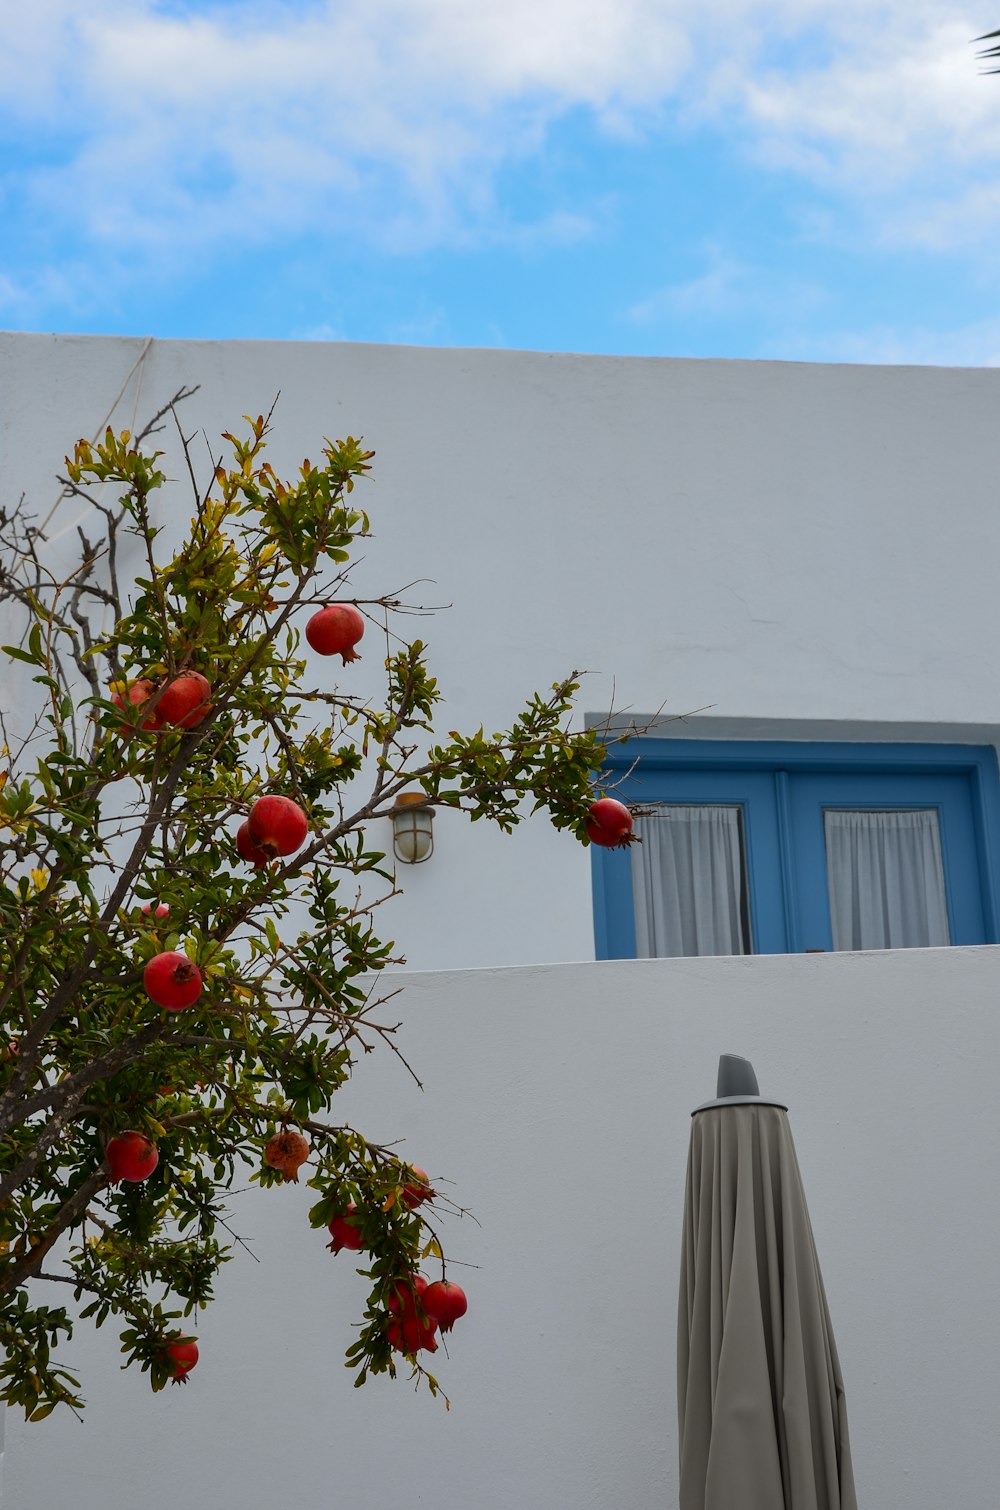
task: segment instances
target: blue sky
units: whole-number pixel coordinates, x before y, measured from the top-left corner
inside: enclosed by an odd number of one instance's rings
[[[0,62],[0,328],[173,336],[341,339],[602,352],[984,365],[1000,363],[1000,79],[979,76],[970,38],[1000,24],[1000,0],[961,7],[928,0],[509,0],[499,7],[480,0],[252,0],[37,0],[7,12]]]

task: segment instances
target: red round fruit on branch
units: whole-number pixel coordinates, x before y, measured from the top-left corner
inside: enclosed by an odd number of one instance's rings
[[[364,633],[365,621],[358,609],[353,604],[329,604],[310,617],[305,632],[308,643],[317,653],[327,656],[340,654],[344,664],[359,658],[353,647],[359,642]]]
[[[351,1251],[363,1251],[363,1241],[360,1231],[352,1219],[357,1210],[356,1204],[351,1203],[344,1214],[334,1218],[328,1225],[332,1240],[328,1247],[335,1255],[344,1249]]]
[[[239,827],[236,837],[236,844],[238,852],[243,859],[258,868],[268,864],[270,858],[267,852],[254,843],[250,836],[249,824],[245,820]]]
[[[392,1348],[399,1352],[412,1353],[422,1350],[433,1352],[437,1350],[436,1332],[438,1326],[433,1320],[420,1318],[413,1316],[390,1322],[386,1328],[386,1338]]]
[[[264,1153],[265,1163],[270,1167],[280,1171],[286,1179],[298,1183],[298,1170],[309,1156],[309,1143],[301,1134],[287,1127],[273,1136],[267,1144]]]
[[[144,677],[132,682],[127,694],[127,704],[140,709],[153,695],[155,691],[153,683]],[[145,731],[155,731],[163,728],[163,719],[158,707],[145,719],[140,722],[139,727]],[[111,702],[120,709],[126,708],[126,702],[118,692],[113,692]],[[123,721],[119,726],[121,730],[128,731],[135,726]]]
[[[171,679],[163,688],[157,707],[157,713],[165,723],[184,728],[192,728],[201,723],[211,710],[211,685],[202,674],[192,671],[186,671]]]
[[[422,1275],[415,1273],[393,1287],[387,1303],[388,1308],[394,1319],[387,1326],[386,1337],[392,1347],[398,1351],[415,1352],[421,1349],[435,1352],[437,1345],[435,1338],[437,1323],[422,1312],[422,1297],[428,1287],[428,1280]]]
[[[408,1318],[418,1318],[417,1301],[428,1288],[428,1281],[425,1276],[414,1272],[404,1280],[396,1283],[391,1290],[387,1304],[389,1310],[393,1315]]]
[[[632,832],[633,820],[631,812],[625,805],[612,798],[597,799],[590,807],[586,831],[592,843],[602,847],[615,847],[628,845],[633,839]]]
[[[152,914],[158,921],[169,916],[170,909],[168,904],[162,903],[158,903],[155,908],[155,914],[153,909],[152,904],[147,902],[142,906],[141,910],[144,915],[148,917]]]
[[[257,799],[251,808],[247,821],[249,839],[270,858],[290,855],[300,848],[307,836],[308,826],[306,815],[298,804],[285,796],[269,795]]]
[[[431,1187],[426,1171],[417,1166],[410,1166],[411,1179],[406,1185],[403,1192],[403,1200],[408,1207],[413,1208],[432,1198],[435,1193]]]
[[[174,1380],[183,1381],[199,1359],[199,1351],[197,1341],[193,1338],[179,1338],[168,1343],[162,1351]]]
[[[143,977],[146,993],[155,1004],[168,1011],[178,1012],[192,1006],[202,992],[202,977],[199,969],[186,955],[176,951],[167,951],[157,955],[146,964]]]
[[[426,1315],[439,1323],[442,1333],[451,1330],[454,1322],[467,1312],[467,1297],[461,1287],[446,1280],[442,1280],[428,1285],[421,1298]]]
[[[137,1183],[149,1177],[158,1165],[158,1154],[155,1144],[143,1133],[136,1131],[127,1131],[111,1139],[105,1147],[105,1158],[111,1171],[112,1181],[118,1183],[123,1181]]]

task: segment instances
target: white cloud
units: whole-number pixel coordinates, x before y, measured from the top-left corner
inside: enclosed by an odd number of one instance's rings
[[[811,151],[821,155],[831,170],[846,169],[854,176],[878,183],[953,162],[992,160],[1000,156],[1000,92],[977,75],[969,40],[972,21],[957,19],[944,10],[944,15],[904,28],[844,27],[836,53],[821,65],[792,72],[767,67],[745,83],[744,98],[750,120],[777,155]]]
[[[168,257],[175,267],[230,238],[261,245],[309,233],[367,238],[401,250],[491,237],[525,246],[589,235],[594,218],[587,206],[566,206],[531,226],[510,226],[496,204],[492,185],[501,165],[542,151],[551,123],[568,110],[589,110],[604,131],[626,136],[656,129],[667,111],[683,122],[742,135],[746,148],[774,167],[816,179],[857,201],[876,236],[925,244],[970,245],[993,233],[1000,218],[1000,195],[979,182],[1000,170],[1000,80],[979,79],[968,39],[990,22],[938,0],[557,0],[326,0],[321,3],[235,3],[170,9],[149,0],[35,0],[8,15],[0,64],[0,121],[59,147],[56,162],[0,175],[6,195],[24,197],[40,223],[64,223],[117,256]],[[724,299],[735,275],[721,267],[700,285],[663,294],[674,301]]]
[[[745,300],[749,269],[737,261],[722,254],[714,248],[710,248],[706,270],[688,281],[663,286],[629,309],[628,318],[638,325],[649,325],[665,318],[719,316],[731,311]]]
[[[100,292],[99,281],[92,268],[70,259],[64,266],[35,266],[26,274],[11,275],[0,270],[0,327],[5,320],[18,324],[31,318],[38,307],[66,309],[76,314],[92,306]]]
[[[710,243],[705,249],[705,268],[692,278],[659,287],[627,310],[627,318],[639,326],[652,326],[662,322],[696,321],[701,325],[735,315],[764,312],[772,319],[783,322],[812,313],[826,298],[824,291],[815,285],[788,277],[786,273],[776,275],[765,268],[737,260]]]
[[[779,359],[886,365],[924,365],[979,368],[1000,366],[1000,319],[988,319],[951,330],[932,330],[919,327],[902,329],[885,325],[878,325],[862,330],[833,332],[821,337],[811,332],[807,343],[800,344],[792,340],[774,344],[767,356]]]
[[[597,230],[597,223],[593,217],[566,210],[556,210],[533,221],[511,225],[500,224],[490,232],[491,240],[510,245],[524,252],[531,252],[548,247],[576,245],[591,238]]]
[[[294,340],[314,342],[339,342],[349,339],[342,328],[329,323],[323,323],[302,328],[293,328],[289,334],[289,339]]]

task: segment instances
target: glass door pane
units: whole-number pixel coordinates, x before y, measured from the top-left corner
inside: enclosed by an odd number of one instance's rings
[[[742,814],[739,806],[682,804],[660,805],[651,814],[636,819],[635,832],[641,841],[630,847],[637,958],[743,954],[751,951]]]
[[[810,774],[792,773],[789,778],[790,848],[794,863],[795,949],[911,947],[917,942],[959,945],[987,943],[981,876],[969,777],[953,773],[834,772]],[[845,903],[836,900],[838,882],[830,876],[831,843],[841,856],[851,842],[869,849],[868,865],[875,866],[863,901],[855,899],[867,916],[845,922]],[[927,914],[909,943],[894,941],[899,932],[887,933],[887,906],[879,876],[895,865],[897,893],[903,885],[900,857],[909,846],[907,907],[913,916],[922,906]],[[832,812],[884,815],[870,822],[865,839],[857,832],[864,818],[844,819],[856,828],[853,842],[842,828],[832,840]],[[932,810],[934,837],[925,819],[905,815]],[[881,873],[870,853],[877,845],[882,847]],[[897,815],[895,831],[890,832],[891,814]],[[934,879],[939,859],[943,880]],[[941,923],[942,909],[948,929]]]
[[[883,810],[826,808],[823,812],[833,949],[850,950],[943,946],[950,943],[938,813],[936,808]]]

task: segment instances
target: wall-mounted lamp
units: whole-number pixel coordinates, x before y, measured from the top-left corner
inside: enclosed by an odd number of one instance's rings
[[[430,807],[416,805],[426,803],[426,794],[421,791],[405,791],[398,794],[391,812],[393,831],[393,849],[395,857],[401,862],[411,864],[421,863],[429,858],[433,851],[433,814]]]

